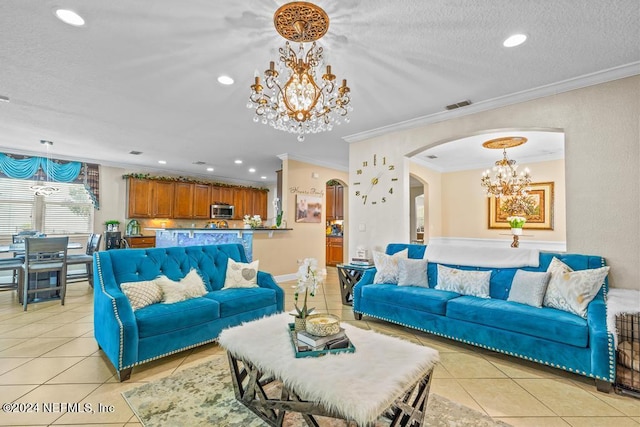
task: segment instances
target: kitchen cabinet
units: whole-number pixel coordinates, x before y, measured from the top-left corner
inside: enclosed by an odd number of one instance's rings
[[[340,220],[344,219],[344,186],[326,186],[326,220]]]
[[[267,205],[267,192],[263,190],[240,187],[226,187],[206,184],[145,179],[128,178],[128,218],[197,219],[210,219],[210,204],[227,204],[235,206],[235,214],[233,219],[242,219],[244,215],[259,215],[266,220],[268,212]]]
[[[343,238],[334,236],[326,236],[326,265],[335,266],[335,265],[343,263]]]
[[[175,183],[175,196],[173,214],[173,218],[180,219],[206,219],[210,217],[210,186],[206,184],[182,183]]]
[[[125,236],[125,240],[130,248],[151,248],[155,247],[156,240],[156,236]]]
[[[173,210],[174,218],[181,219],[193,218],[193,206],[194,188],[194,184],[178,182],[179,183],[175,183],[175,194]]]
[[[193,199],[193,218],[198,219],[210,219],[210,191],[212,186],[205,184],[194,184]]]
[[[173,218],[174,190],[174,182],[165,181],[145,180],[130,178],[128,188],[128,218]]]
[[[264,222],[268,218],[267,200],[267,192],[257,189],[244,189],[243,206],[244,215],[260,215]]]

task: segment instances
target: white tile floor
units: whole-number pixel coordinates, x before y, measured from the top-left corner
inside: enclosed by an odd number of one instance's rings
[[[122,391],[201,363],[213,357],[222,357],[222,350],[213,343],[134,368],[131,380],[119,384],[112,366],[98,349],[93,337],[92,291],[86,282],[70,283],[65,307],[57,301],[29,305],[27,313],[18,305],[13,291],[0,291],[0,402],[90,403],[95,413],[72,413],[59,408],[56,412],[19,414],[0,413],[0,425],[81,425],[126,426],[140,425],[121,395]],[[361,321],[355,321],[350,307],[342,306],[335,269],[330,269],[327,281],[310,304],[338,315],[357,326],[396,336],[439,349],[442,363],[436,368],[431,391],[515,426],[640,426],[640,399],[597,392],[592,381],[579,376],[440,338],[366,317]],[[293,308],[292,283],[282,283],[286,294],[285,309]],[[112,406],[112,411],[96,413],[99,404]]]

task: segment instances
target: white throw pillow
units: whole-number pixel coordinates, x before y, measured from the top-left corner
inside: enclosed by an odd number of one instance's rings
[[[129,301],[131,306],[134,311],[152,304],[161,302],[163,297],[162,290],[154,280],[149,281],[129,282],[120,284],[120,288]]]
[[[436,289],[444,290],[458,293],[464,295],[474,296],[482,298],[490,298],[490,284],[491,270],[486,271],[466,270],[455,269],[440,265],[438,265],[438,273]]]
[[[541,307],[551,274],[548,272],[538,272],[522,270],[518,269],[513,279],[509,294],[507,301],[516,302],[536,307]]]
[[[223,289],[240,288],[249,288],[258,287],[257,278],[259,267],[259,261],[257,260],[250,263],[246,263],[238,262],[230,258],[229,257],[227,267],[225,281]]]
[[[195,269],[192,269],[184,278],[177,282],[170,279],[163,275],[155,279],[156,282],[162,290],[163,294],[162,303],[166,304],[170,304],[205,295],[207,291],[203,281]]]
[[[574,271],[564,263],[558,259],[554,257],[547,270],[551,276],[544,299],[543,305],[549,307],[558,309],[576,314],[586,319],[588,305],[598,293],[608,273],[610,267],[608,266],[595,269],[589,269]]]
[[[397,284],[399,278],[398,259],[403,258],[408,258],[408,248],[391,255],[387,255],[381,252],[373,251],[373,257],[376,270],[373,283],[376,284]]]
[[[398,282],[398,286],[406,286],[429,287],[428,283],[427,268],[428,261],[425,259],[416,259],[400,258],[397,260],[399,273]]]

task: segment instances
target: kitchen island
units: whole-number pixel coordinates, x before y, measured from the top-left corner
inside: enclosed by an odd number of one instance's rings
[[[285,232],[292,229],[286,228],[254,228],[256,229],[235,228],[146,228],[146,230],[155,231],[156,235],[156,247],[194,246],[218,244],[229,243],[238,243],[242,244],[245,250],[247,259],[250,263],[253,259],[253,244],[254,234],[261,233],[268,234],[269,238],[275,233]]]

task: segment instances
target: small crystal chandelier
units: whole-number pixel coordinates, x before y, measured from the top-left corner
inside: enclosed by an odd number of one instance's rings
[[[339,87],[336,83],[336,77],[331,71],[331,66],[327,65],[321,80],[316,80],[319,73],[316,69],[322,65],[323,55],[323,48],[316,45],[315,41],[321,38],[328,31],[329,19],[324,10],[313,4],[305,2],[291,2],[280,7],[274,14],[274,25],[279,34],[288,40],[279,50],[279,62],[270,61],[270,67],[264,73],[264,87],[260,81],[260,77],[256,75],[247,107],[255,110],[254,122],[261,122],[277,129],[296,134],[298,141],[302,142],[306,134],[332,130],[333,126],[349,120],[348,113],[353,110],[350,104],[350,90],[345,79]],[[288,41],[300,43],[297,51]],[[280,78],[284,70],[288,71],[285,80]],[[307,51],[304,43],[313,42]]]
[[[45,175],[45,181],[43,182],[38,181],[38,182],[30,187],[30,190],[32,190],[36,196],[48,196],[61,190],[57,187],[53,186],[49,181],[50,171],[50,165],[51,161],[49,154],[49,147],[53,145],[53,141],[41,140],[40,143],[46,146],[47,155],[46,158],[46,162],[43,168],[42,168]]]
[[[527,198],[531,182],[531,176],[528,167],[518,174],[517,169],[516,161],[508,159],[506,149],[524,144],[528,138],[520,137],[504,137],[487,141],[483,143],[483,147],[491,149],[503,149],[503,159],[496,161],[492,170],[487,169],[482,175],[481,182],[481,186],[485,189],[487,197],[494,196],[498,198],[509,198],[525,202]],[[493,177],[490,175],[493,171]]]

